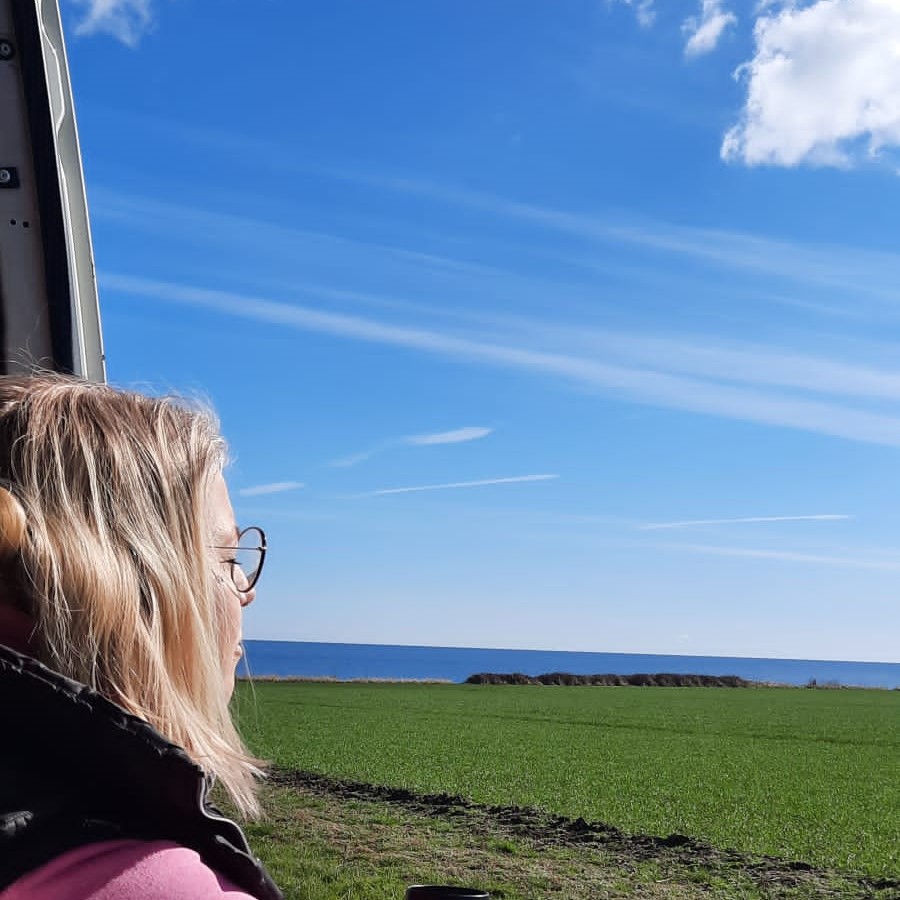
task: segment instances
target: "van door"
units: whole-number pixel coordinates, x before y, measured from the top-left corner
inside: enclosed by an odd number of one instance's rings
[[[81,160],[68,67],[57,0],[0,0],[0,314],[0,371],[6,373],[28,370],[37,365],[100,381],[106,377],[94,266]]]

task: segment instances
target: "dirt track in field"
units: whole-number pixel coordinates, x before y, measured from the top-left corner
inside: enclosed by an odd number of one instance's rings
[[[454,821],[473,830],[523,839],[537,847],[578,847],[597,850],[618,858],[624,863],[653,862],[664,868],[705,869],[727,878],[729,874],[749,879],[770,897],[811,896],[888,900],[900,900],[900,878],[871,878],[861,875],[816,868],[808,863],[718,848],[681,834],[658,836],[627,833],[606,824],[558,816],[537,808],[478,804],[456,795],[419,793],[406,789],[338,779],[314,773],[276,768],[270,773],[270,781],[275,786],[346,800],[377,802],[395,805],[414,813]]]

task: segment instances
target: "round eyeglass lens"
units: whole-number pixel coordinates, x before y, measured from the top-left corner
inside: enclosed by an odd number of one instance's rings
[[[261,530],[255,527],[249,527],[240,534],[235,557],[236,564],[241,570],[246,581],[246,590],[253,586],[258,576],[263,556],[263,549],[264,541]]]

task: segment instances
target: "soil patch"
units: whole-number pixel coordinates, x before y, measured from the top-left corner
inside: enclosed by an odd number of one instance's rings
[[[614,857],[626,868],[641,863],[654,863],[664,870],[702,868],[724,877],[749,878],[769,896],[794,896],[797,890],[805,896],[872,898],[880,900],[900,900],[900,878],[871,878],[857,874],[817,868],[805,862],[718,848],[680,833],[662,836],[627,833],[611,825],[555,815],[539,808],[477,804],[459,795],[418,793],[409,789],[364,783],[303,771],[274,768],[269,776],[273,785],[346,800],[388,803],[419,814],[457,821],[469,828],[491,834],[504,833],[527,841],[537,848],[578,847],[597,850]]]

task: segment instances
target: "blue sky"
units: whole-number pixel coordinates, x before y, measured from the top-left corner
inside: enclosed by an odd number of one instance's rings
[[[329,3],[62,0],[92,217],[110,380],[119,385],[200,394],[217,407],[235,460],[228,474],[239,521],[266,527],[272,552],[244,632],[253,638],[899,661],[900,609],[900,251],[900,10],[887,0],[779,2],[610,0]]]

